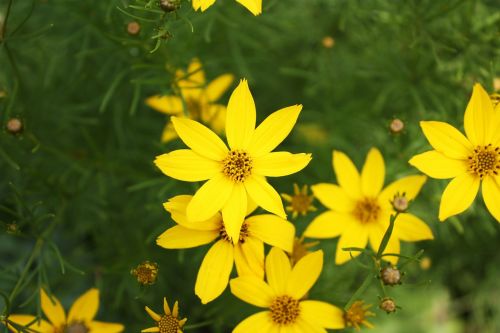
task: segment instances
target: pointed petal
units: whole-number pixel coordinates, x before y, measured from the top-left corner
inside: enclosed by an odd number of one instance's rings
[[[221,163],[202,156],[189,149],[179,149],[181,150],[176,150],[169,153],[157,156],[154,162],[157,167],[166,175],[179,180],[193,182],[206,180],[212,178],[221,173]]]
[[[219,230],[204,231],[188,229],[182,226],[178,225],[167,230],[160,235],[156,240],[156,244],[164,248],[169,249],[182,249],[195,247],[207,244],[211,242],[216,239],[219,235]]]
[[[323,267],[323,251],[319,250],[308,254],[299,260],[294,266],[289,277],[286,289],[288,295],[292,296],[296,299],[300,299],[308,292],[318,279]]]
[[[241,300],[245,302],[261,308],[266,308],[270,306],[272,301],[275,296],[271,287],[262,280],[256,277],[252,276],[243,276],[230,280],[230,287],[232,294]]]
[[[156,327],[152,327],[145,329],[141,330],[141,333],[153,333],[160,332],[160,330],[158,326],[154,326]],[[194,1],[196,0],[192,0]]]
[[[296,122],[302,108],[302,105],[296,105],[284,108],[277,111],[268,116],[257,128],[254,133],[251,143],[248,150],[251,155],[255,158],[269,153],[277,147],[289,134],[293,128]]]
[[[233,329],[232,333],[253,333],[257,332],[262,333],[269,333],[269,331],[274,325],[271,318],[269,311],[263,311],[265,312],[260,312],[252,315],[241,322]]]
[[[169,121],[165,126],[163,131],[162,134],[161,141],[164,143],[170,142],[171,141],[178,137],[176,132],[174,128],[172,123]]]
[[[178,301],[176,301],[175,300],[174,305],[172,309],[172,315],[177,318],[179,313],[179,310]]]
[[[119,333],[123,331],[124,329],[124,325],[118,323],[114,323],[95,321],[93,321],[89,323],[88,324],[91,333]]]
[[[210,102],[214,102],[218,100],[228,89],[234,81],[234,75],[230,74],[224,74],[219,76],[209,83],[206,88],[205,92]]]
[[[262,0],[235,0],[249,10],[252,14],[256,16],[262,13]]]
[[[185,118],[171,117],[171,120],[176,131],[183,142],[196,153],[204,157],[217,161],[221,161],[228,155],[228,149],[224,143],[215,133],[205,126],[193,120]]]
[[[225,229],[228,235],[233,241],[235,243],[237,243],[239,239],[241,227],[245,218],[247,210],[247,196],[246,191],[244,185],[240,183],[234,184],[232,192],[230,196],[222,210],[222,213],[224,224]]]
[[[273,247],[270,251],[266,259],[266,272],[267,280],[269,285],[273,290],[276,295],[285,294],[288,282],[291,272],[291,268],[290,261],[287,255],[281,250],[277,248]]]
[[[406,198],[409,200],[414,200],[427,180],[427,177],[422,175],[416,175],[412,176],[408,176],[395,181],[389,185],[383,190],[379,196],[379,200],[380,204],[384,206],[388,209],[392,209],[391,201],[392,201],[397,193],[401,194],[405,193]]]
[[[409,164],[415,167],[425,174],[433,178],[440,179],[446,179],[453,178],[467,171],[467,160],[452,159],[437,151],[433,150],[420,154],[416,155],[410,159]]]
[[[203,110],[202,119],[207,123],[208,123],[213,130],[218,133],[224,133],[225,128],[225,124],[227,111],[225,106],[217,104],[212,104]]]
[[[195,293],[204,305],[221,295],[226,288],[233,266],[234,259],[233,254],[233,245],[226,241],[220,240],[212,246],[206,255],[199,270],[195,286]]]
[[[344,319],[342,310],[332,305],[325,302],[317,301],[308,300],[300,302],[301,312],[301,316],[307,321],[319,324],[322,327],[330,329],[341,329],[345,327]]]
[[[333,168],[337,178],[338,183],[347,194],[352,198],[359,198],[361,195],[361,181],[360,176],[355,166],[349,157],[345,154],[339,151],[333,151]]]
[[[285,251],[290,252],[293,250],[293,244],[295,233],[295,227],[291,223],[284,219],[274,215],[268,214],[263,214],[250,217],[246,221],[248,228],[249,234],[261,240],[267,244],[278,247]]]
[[[472,95],[466,109],[464,116],[464,128],[468,138],[473,145],[485,145],[490,144],[494,134],[495,126],[496,126],[493,105],[488,94],[480,84],[476,83],[474,86]]]
[[[201,9],[202,13],[215,3],[215,0],[193,0],[193,8],[196,10]]]
[[[192,222],[188,220],[186,215],[187,207],[193,197],[194,196],[188,195],[179,195],[169,199],[166,203],[163,204],[166,211],[170,213],[173,220],[180,225],[188,229],[192,229],[202,231],[219,231],[221,227],[222,223],[222,218],[220,213],[216,213],[213,217],[207,220],[195,222]]]
[[[361,179],[362,191],[364,195],[374,197],[378,195],[382,188],[384,184],[385,174],[385,165],[383,157],[379,150],[373,147],[369,152],[362,170]]]
[[[286,213],[285,213],[281,199],[279,195],[274,189],[266,180],[264,177],[260,176],[253,175],[246,179],[244,184],[248,194],[253,201],[259,206],[266,210],[279,216],[286,219]]]
[[[66,316],[65,311],[62,306],[58,299],[54,296],[50,297],[45,291],[44,289],[40,289],[40,293],[41,305],[43,311],[45,315],[54,326],[61,326],[66,324]]]
[[[467,159],[473,149],[473,147],[466,137],[455,128],[449,124],[443,122],[431,121],[421,121],[420,124],[426,138],[434,149],[450,158],[459,159]]]
[[[182,99],[177,96],[162,96],[156,95],[158,96],[153,96],[146,99],[146,104],[150,107],[162,113],[170,115],[177,115],[183,113],[183,106]]]
[[[452,216],[461,213],[470,207],[475,198],[480,186],[480,178],[471,175],[467,173],[465,173],[453,179],[448,185],[442,195],[439,213],[439,220],[443,221]]]
[[[400,240],[411,242],[425,240],[434,238],[432,231],[428,225],[423,221],[419,218],[411,214],[405,213],[401,213],[397,218],[395,225],[394,232]]]
[[[321,183],[312,186],[311,188],[314,195],[323,205],[332,210],[345,213],[350,212],[353,210],[355,203],[349,196],[340,186],[332,184],[326,183]]]
[[[359,223],[351,223],[349,228],[344,231],[340,238],[337,246],[335,262],[337,264],[342,264],[348,261],[353,257],[357,256],[361,253],[357,251],[351,252],[342,250],[343,248],[356,247],[361,248],[365,248],[367,244],[368,240],[368,233],[367,229]]]
[[[296,326],[298,326],[298,332],[317,333],[327,333],[327,330],[318,325],[316,322],[310,322],[306,320],[302,317],[299,317],[296,323]]]
[[[187,207],[187,214],[188,220],[194,222],[207,220],[211,218],[225,206],[232,192],[234,184],[223,175],[221,174],[209,180],[199,189],[197,191],[190,202]]]
[[[254,237],[247,237],[245,242],[235,245],[235,262],[238,273],[238,277],[239,276],[251,275],[264,280],[264,245],[262,241]]]
[[[160,315],[151,309],[147,306],[145,306],[145,309],[146,311],[150,316],[153,320],[157,321],[161,320],[161,315]]]
[[[288,152],[273,152],[257,157],[253,161],[253,166],[252,173],[263,176],[277,177],[289,175],[298,172],[307,166],[311,159],[311,154],[299,153],[301,154],[292,154]]]
[[[164,296],[164,301],[163,305],[164,313],[168,315],[169,314],[171,314],[171,310],[167,300]]]
[[[37,320],[37,317],[30,315],[16,314],[12,314],[8,316],[8,320],[9,320],[21,326],[26,326],[31,323],[33,323],[29,326],[29,330],[16,329],[13,325],[9,324],[7,325],[12,332],[26,332],[49,333],[53,333],[55,329],[50,323],[42,319]]]
[[[97,312],[99,305],[99,289],[93,288],[83,294],[74,302],[69,311],[68,322],[77,321],[88,322],[92,321]]]
[[[228,102],[226,120],[226,134],[229,146],[233,150],[238,149],[242,149],[246,150],[254,133],[256,118],[256,112],[254,100],[248,86],[248,82],[244,79],[240,81],[238,87],[233,92]]]
[[[500,181],[496,183],[492,176],[488,176],[483,179],[482,190],[483,198],[486,206],[488,210],[499,223],[500,221]]]
[[[314,218],[314,219],[304,232],[304,236],[310,238],[318,238],[322,239],[329,238],[333,238],[339,236],[353,225],[358,223],[351,214],[347,213],[339,213],[332,211],[327,211]]]

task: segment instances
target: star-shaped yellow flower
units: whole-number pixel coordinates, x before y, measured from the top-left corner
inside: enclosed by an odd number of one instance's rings
[[[255,129],[256,115],[255,105],[246,80],[242,80],[231,96],[227,107],[226,128],[226,135],[229,147],[213,132],[198,122],[185,118],[172,117],[172,123],[180,138],[190,149],[177,150],[157,157],[155,163],[163,173],[173,178],[191,182],[208,180],[196,193],[187,208],[187,218],[193,222],[208,220],[221,210],[228,235],[233,239],[237,239],[245,216],[249,199],[264,209],[283,218],[286,216],[280,196],[266,180],[266,176],[273,177],[285,176],[300,171],[312,160],[310,154],[292,154],[288,152],[272,152],[288,135],[295,124],[301,110],[302,105],[296,105],[281,109],[271,114]]]
[[[81,333],[118,333],[124,330],[123,324],[95,321],[94,318],[99,308],[99,291],[96,289],[91,289],[82,295],[73,303],[67,316],[64,309],[58,299],[54,297],[50,298],[42,288],[40,294],[42,310],[49,322],[43,319],[37,320],[36,316],[30,315],[14,314],[9,316],[8,320],[25,327],[29,325],[29,330],[34,332],[43,333],[58,333],[62,332]],[[17,333],[22,331],[15,328],[12,324],[7,324],[10,330]]]
[[[150,316],[156,323],[156,326],[141,330],[142,333],[183,333],[182,329],[188,318],[179,319],[179,313],[178,302],[176,301],[171,311],[170,307],[165,297],[164,299],[163,307],[164,315],[161,315],[152,310],[147,306],[145,308],[146,311]]]
[[[424,121],[420,123],[425,136],[434,149],[413,157],[409,163],[432,178],[443,179],[452,179],[443,193],[439,210],[439,219],[443,221],[450,217],[466,210],[474,201],[482,182],[482,195],[487,208],[496,220],[500,222],[500,105],[493,109],[493,105],[488,95],[480,84],[476,84],[464,115],[464,125],[466,137],[452,126],[444,122],[430,121]]]
[[[321,250],[308,254],[297,262],[292,269],[289,259],[283,251],[273,247],[266,259],[266,269],[267,283],[254,276],[243,276],[231,280],[230,285],[232,294],[245,302],[267,310],[255,314],[247,318],[237,325],[232,333],[269,333],[274,332],[293,333],[326,332],[326,329],[340,329],[345,327],[342,310],[323,301],[304,300],[305,296],[318,279],[323,267],[323,254]]]
[[[252,14],[256,16],[262,13],[262,0],[235,0],[249,10]],[[192,0],[192,5],[195,11],[200,10],[203,12],[215,3],[216,0]]]
[[[202,122],[207,125],[215,131],[219,133],[223,132],[225,124],[226,110],[225,106],[215,103],[228,89],[234,80],[233,74],[224,74],[219,76],[209,83],[206,82],[205,75],[202,65],[198,59],[193,59],[190,64],[186,72],[182,70],[177,70],[176,75],[176,92],[178,89],[178,95],[161,96],[159,95],[153,96],[146,99],[146,104],[157,111],[165,114],[188,118]],[[162,135],[162,142],[168,142],[178,137],[171,122],[167,122]]]
[[[312,191],[322,204],[330,209],[315,218],[305,231],[303,236],[311,238],[331,238],[340,236],[336,252],[336,263],[341,264],[360,254],[360,252],[349,252],[341,249],[351,247],[365,248],[369,240],[373,249],[377,251],[389,224],[390,216],[395,213],[394,209],[391,203],[398,193],[403,194],[408,201],[414,200],[426,180],[426,176],[408,176],[394,182],[383,189],[385,177],[385,163],[379,150],[372,148],[368,154],[366,161],[360,174],[350,159],[343,152],[333,151],[333,166],[339,185],[323,183],[312,186]],[[408,213],[400,213],[396,221],[393,232],[384,253],[400,254],[400,240],[411,242],[434,238],[430,229],[420,218]],[[385,259],[395,264],[398,258],[394,256],[384,256]]]
[[[207,253],[198,272],[195,288],[195,293],[201,300],[205,304],[220,296],[227,286],[233,266],[235,265],[239,275],[255,275],[263,279],[264,273],[264,243],[276,246],[288,252],[292,252],[295,229],[291,223],[277,216],[269,214],[257,215],[246,218],[237,238],[231,238],[226,231],[225,224],[219,212],[206,221],[198,222],[189,222],[186,216],[186,209],[193,197],[189,195],[178,195],[164,204],[165,209],[171,213],[172,219],[179,224],[168,229],[157,238],[157,245],[169,249],[179,249],[197,247],[217,240]],[[255,209],[255,205],[251,205],[248,209],[248,215]]]

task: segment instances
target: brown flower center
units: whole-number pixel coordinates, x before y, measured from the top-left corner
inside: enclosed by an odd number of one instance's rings
[[[488,175],[498,175],[500,171],[500,147],[494,147],[490,144],[483,146],[477,146],[474,150],[473,155],[468,157],[469,165],[469,171],[474,174],[480,177],[481,179]]]
[[[89,328],[82,323],[80,322],[74,322],[64,327],[62,331],[64,333],[87,333],[89,332]]]
[[[226,158],[222,161],[223,167],[222,172],[231,180],[238,183],[242,183],[251,173],[253,165],[252,159],[247,152],[239,150],[233,150],[228,153]]]
[[[144,285],[150,285],[155,283],[157,278],[158,272],[158,264],[153,262],[145,261],[137,266],[137,267],[131,270],[131,274],[136,277],[138,282]]]
[[[161,318],[157,323],[159,330],[160,333],[177,333],[178,331],[181,327],[179,324],[179,320],[171,315],[165,315],[161,317]]]
[[[297,319],[300,314],[300,302],[289,296],[285,295],[276,298],[272,303],[270,307],[270,311],[272,319],[276,324],[282,325],[286,325],[294,323]]]
[[[187,110],[191,119],[198,120],[202,119],[201,118],[202,110],[203,109],[201,101],[198,99],[192,98],[188,98],[190,99],[186,99],[186,104]]]
[[[308,211],[310,206],[311,206],[313,200],[312,196],[310,196],[306,194],[298,193],[300,194],[294,194],[292,197],[291,205],[293,210],[294,211],[305,215]]]
[[[372,198],[364,198],[358,201],[354,209],[353,214],[355,218],[363,224],[377,221],[379,217],[381,209],[376,199]]]
[[[245,242],[246,239],[249,235],[248,225],[245,221],[241,226],[239,238],[238,242],[241,244]],[[219,230],[219,234],[221,238],[222,239],[228,242],[233,243],[232,238],[228,235],[224,225],[222,222],[220,229]]]

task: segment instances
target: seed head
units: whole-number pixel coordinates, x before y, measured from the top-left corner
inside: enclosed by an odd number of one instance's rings
[[[389,266],[384,268],[380,271],[380,276],[385,286],[386,285],[393,286],[399,284],[401,284],[401,279],[402,275],[400,271],[395,267],[394,267]]]
[[[131,21],[133,22],[129,22],[127,26],[127,30],[128,34],[133,36],[139,34],[141,27],[139,23],[135,21]]]
[[[160,0],[159,3],[160,8],[166,12],[171,12],[175,11],[180,8],[180,1],[178,0]]]
[[[396,118],[392,120],[389,125],[389,128],[392,134],[398,134],[402,133],[405,128],[405,124],[404,123],[401,119]]]
[[[397,308],[397,306],[395,302],[392,298],[388,297],[385,297],[380,301],[379,308],[389,314],[395,312]]]
[[[7,131],[11,133],[12,134],[19,134],[21,133],[23,129],[23,125],[22,121],[18,118],[12,118],[8,120],[6,126]]]
[[[409,207],[410,202],[406,196],[406,192],[401,193],[401,195],[398,191],[391,202],[393,208],[396,212],[403,213],[407,211]]]

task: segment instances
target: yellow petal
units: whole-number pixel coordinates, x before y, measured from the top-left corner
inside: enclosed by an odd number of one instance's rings
[[[314,322],[318,324],[322,327],[330,329],[341,329],[345,327],[344,319],[342,310],[332,305],[325,302],[317,301],[307,300],[300,303],[301,315],[305,320],[310,322]]]
[[[473,145],[485,145],[490,144],[494,134],[494,131],[496,126],[493,105],[488,94],[480,84],[476,83],[474,86],[472,95],[466,109],[464,116],[464,128],[468,138]]]
[[[243,301],[250,304],[254,305],[258,307],[265,308],[270,306],[272,301],[275,296],[270,286],[260,279],[256,277],[252,276],[243,276],[231,280],[230,285],[231,293],[238,298]]]
[[[169,249],[179,249],[190,248],[199,246],[207,244],[211,242],[216,239],[219,235],[219,230],[205,231],[196,230],[188,229],[182,226],[178,225],[167,230],[160,235],[156,240],[156,244],[164,248]]]
[[[244,185],[240,183],[234,184],[232,192],[222,210],[222,213],[224,224],[225,229],[228,235],[233,241],[235,243],[237,243],[239,239],[241,227],[245,218],[247,210],[247,196],[246,191]]]
[[[336,264],[342,264],[352,259],[350,257],[356,257],[361,253],[358,251],[346,251],[342,250],[343,248],[356,247],[361,248],[365,248],[367,244],[368,240],[368,230],[364,226],[359,223],[351,223],[350,227],[344,231],[339,240],[336,251],[336,256],[335,260]]]
[[[220,213],[216,213],[213,217],[207,220],[196,222],[192,222],[187,219],[186,213],[187,207],[191,200],[193,196],[189,195],[179,195],[169,199],[169,201],[163,204],[164,208],[170,213],[173,220],[180,225],[188,229],[201,230],[211,231],[216,230],[220,230],[222,223],[222,218]]]
[[[270,115],[256,128],[250,145],[248,149],[249,153],[255,158],[267,154],[276,148],[289,134],[293,128],[296,122],[302,108],[302,105],[294,105],[278,110]]]
[[[179,149],[181,150],[176,150],[169,153],[157,156],[154,162],[157,167],[166,175],[179,180],[193,182],[206,180],[212,178],[216,175],[221,173],[221,163],[202,156],[189,149]]]
[[[365,196],[369,196],[374,197],[378,195],[382,188],[384,184],[385,174],[385,167],[384,160],[379,150],[373,147],[369,152],[367,156],[366,160],[361,173],[361,178],[362,192]]]
[[[392,201],[397,193],[401,194],[405,193],[406,198],[409,200],[414,200],[427,180],[427,177],[422,175],[414,175],[405,177],[393,182],[384,189],[379,196],[379,202],[388,209],[392,209],[391,201]]]
[[[425,174],[433,178],[440,179],[446,179],[453,178],[467,171],[467,160],[452,159],[437,151],[433,150],[421,154],[415,155],[408,163],[415,167]]]
[[[220,174],[206,182],[201,188],[197,190],[187,208],[187,214],[188,220],[194,222],[207,220],[211,218],[225,206],[233,189],[234,183],[227,179],[224,175]]]
[[[234,76],[231,74],[224,74],[219,76],[209,83],[206,88],[205,92],[210,102],[214,102],[218,100],[228,89],[234,81]]]
[[[473,176],[468,173],[463,174],[458,176],[451,181],[447,186],[442,196],[439,212],[439,220],[443,221],[448,218],[464,211],[471,205],[475,198],[480,186],[480,178]]]
[[[262,241],[254,237],[250,237],[245,238],[245,242],[235,245],[235,262],[238,273],[238,276],[252,275],[263,280],[264,276],[264,245]]]
[[[266,180],[264,177],[260,176],[252,175],[251,177],[247,178],[244,184],[248,194],[253,201],[259,206],[266,210],[279,216],[286,219],[286,213],[285,213],[281,199],[279,195],[274,189]]]
[[[211,247],[204,258],[198,273],[195,288],[195,294],[200,298],[202,303],[205,304],[213,300],[222,294],[228,283],[234,260],[233,257],[233,247],[228,241],[220,240]]]
[[[164,143],[166,143],[178,137],[176,132],[171,122],[168,122],[165,126],[163,131],[162,134],[161,141]]]
[[[434,239],[432,231],[426,223],[419,218],[411,214],[405,213],[401,213],[397,218],[395,223],[394,232],[398,238],[404,241],[409,241],[411,242],[423,240]]]
[[[60,326],[66,324],[66,315],[64,310],[61,304],[57,298],[53,296],[49,297],[43,289],[40,289],[40,293],[41,305],[43,311],[45,315],[54,326]]]
[[[282,251],[277,248],[273,247],[266,258],[266,272],[267,280],[269,285],[273,290],[276,295],[285,294],[289,277],[291,273],[291,268],[290,261],[287,255]]]
[[[294,333],[302,332],[313,333],[327,333],[327,330],[323,328],[318,324],[315,322],[311,322],[304,319],[303,317],[299,316],[295,325],[297,328],[295,332]]]
[[[323,239],[336,237],[340,235],[354,224],[358,223],[351,214],[347,213],[340,213],[332,211],[326,211],[313,219],[311,223],[304,232],[304,236],[310,238],[318,238]]]
[[[333,184],[325,183],[322,183],[311,186],[312,191],[315,197],[325,206],[330,209],[335,211],[347,213],[352,211],[355,203],[341,187]]]
[[[482,190],[483,198],[487,208],[489,211],[498,222],[500,222],[500,187],[499,183],[494,180],[492,176],[488,176],[483,179]]]
[[[177,96],[153,96],[146,99],[146,104],[157,111],[164,113],[164,114],[175,115],[181,114],[183,111],[183,106],[182,99]]]
[[[202,118],[206,123],[208,123],[213,130],[218,133],[223,133],[225,128],[225,124],[227,111],[225,106],[217,104],[210,104],[207,108],[203,109]]]
[[[268,214],[263,214],[250,217],[245,221],[248,225],[248,230],[251,235],[261,240],[267,244],[278,247],[285,251],[290,252],[293,250],[293,245],[295,233],[295,227],[291,223],[284,219],[274,215]]]
[[[162,316],[151,309],[147,306],[145,306],[145,309],[148,314],[149,314],[152,319],[156,321],[160,321]]]
[[[31,315],[13,314],[8,316],[8,320],[9,320],[18,325],[27,327],[27,325],[31,323],[28,330],[16,329],[13,325],[9,324],[7,325],[12,332],[28,332],[49,333],[53,333],[56,328],[46,321],[42,319],[37,319],[37,317]]]
[[[178,82],[178,86],[182,88],[200,88],[205,85],[205,76],[201,62],[197,58],[193,58],[190,63],[188,67],[187,72],[180,78]],[[201,6],[203,11],[203,7],[207,8],[207,4],[211,0],[201,0]]]
[[[221,161],[228,155],[228,149],[222,140],[212,131],[203,125],[195,121],[185,118],[171,117],[171,120],[177,133],[184,143],[195,152],[204,157],[217,161]]]
[[[269,311],[263,311],[265,312],[260,312],[250,316],[241,322],[233,329],[232,333],[257,333],[255,332],[264,333],[269,333],[271,328],[275,325],[271,318]]]
[[[391,237],[389,241],[383,254],[400,254],[400,243],[399,239],[396,238],[398,237]],[[389,262],[393,265],[396,265],[399,260],[399,256],[394,256],[390,255],[392,256],[384,256],[383,258],[384,260]]]
[[[347,194],[352,198],[359,198],[361,195],[361,181],[360,176],[355,166],[349,157],[345,154],[339,151],[333,151],[333,168],[337,178],[338,183]]]
[[[145,329],[141,330],[141,333],[153,333],[160,332],[160,330],[158,326],[154,326],[156,327],[152,327]],[[192,0],[194,1],[196,0]]]
[[[311,159],[311,154],[299,153],[301,154],[292,154],[288,152],[274,152],[255,158],[253,161],[253,166],[252,173],[263,176],[277,177],[289,175],[298,172],[307,166]]]
[[[421,121],[420,124],[425,136],[433,148],[438,151],[451,158],[458,159],[467,159],[471,154],[473,147],[466,137],[455,128],[447,123],[434,121]]]
[[[168,315],[168,314],[172,314],[170,307],[166,298],[165,296],[163,299],[163,305],[164,313]],[[174,317],[177,317],[177,315],[174,315]]]
[[[235,0],[249,10],[252,14],[256,16],[262,13],[262,0]]]
[[[76,321],[87,322],[92,321],[97,312],[99,305],[99,289],[93,288],[83,294],[74,302],[69,311],[68,322]]]
[[[226,134],[229,146],[232,150],[239,149],[247,149],[254,132],[256,119],[256,111],[254,101],[248,86],[248,82],[244,79],[240,81],[238,87],[233,92],[228,102],[226,120]]]
[[[92,333],[119,333],[123,331],[125,327],[121,324],[117,323],[101,322],[97,321],[93,321],[88,324],[88,327]]]
[[[287,294],[296,299],[301,299],[310,289],[318,279],[323,267],[323,251],[319,250],[308,254],[299,260],[294,266],[289,277],[286,289]]]

